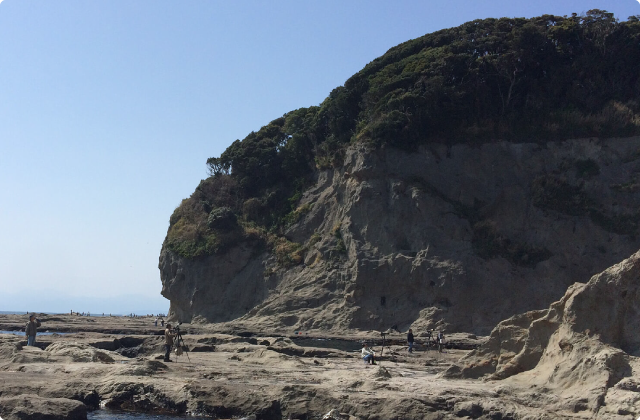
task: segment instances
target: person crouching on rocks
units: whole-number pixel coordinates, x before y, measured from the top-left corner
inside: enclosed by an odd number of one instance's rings
[[[26,325],[25,334],[27,337],[27,346],[35,346],[37,330],[37,328],[41,326],[41,322],[36,318],[34,314],[30,314],[29,321]]]
[[[165,334],[165,352],[164,361],[166,362],[170,362],[170,354],[173,343],[174,338],[175,336],[173,332],[172,331],[171,324],[167,323],[166,325]]]
[[[362,351],[362,356],[365,363],[369,363],[373,365],[375,365],[375,352],[368,347],[366,343],[363,343]]]

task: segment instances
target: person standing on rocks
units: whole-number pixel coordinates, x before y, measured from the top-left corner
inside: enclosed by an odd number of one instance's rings
[[[36,318],[34,314],[30,314],[29,321],[26,325],[25,334],[27,337],[27,346],[35,346],[37,330],[37,328],[41,326],[41,322]]]
[[[363,343],[362,352],[362,356],[365,363],[365,364],[369,363],[373,365],[375,365],[375,352],[368,347],[366,342]]]
[[[173,343],[174,338],[175,336],[173,333],[171,328],[171,324],[167,323],[167,325],[165,331],[165,352],[164,361],[166,362],[170,362],[170,354]]]
[[[408,348],[408,352],[411,353],[413,352],[414,339],[414,335],[413,334],[412,329],[409,329],[407,336]]]
[[[439,352],[442,353],[444,346],[445,339],[444,332],[445,331],[440,331],[437,333],[436,344],[437,342],[437,347]]]

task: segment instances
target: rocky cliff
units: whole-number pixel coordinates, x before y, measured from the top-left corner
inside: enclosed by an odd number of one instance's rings
[[[640,137],[613,139],[585,139],[560,142],[461,144],[448,146],[433,144],[408,153],[391,147],[371,149],[359,144],[348,148],[341,164],[315,172],[315,185],[305,191],[284,235],[290,243],[297,243],[296,256],[286,263],[260,241],[244,241],[221,253],[197,258],[183,258],[164,244],[159,265],[163,287],[162,294],[171,301],[170,317],[184,321],[228,322],[246,328],[272,328],[342,330],[346,329],[437,328],[486,334],[500,321],[518,313],[544,308],[561,297],[569,285],[589,277],[626,258],[640,247],[637,235],[640,218]]]

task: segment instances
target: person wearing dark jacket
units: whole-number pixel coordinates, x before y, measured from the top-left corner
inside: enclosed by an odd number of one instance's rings
[[[36,341],[37,328],[41,326],[41,322],[36,318],[34,314],[31,314],[29,320],[29,321],[26,325],[25,330],[25,334],[27,337],[27,346],[34,346]]]
[[[171,350],[174,340],[175,335],[172,331],[171,324],[167,323],[167,325],[165,331],[165,352],[164,361],[167,362],[171,361],[170,358],[170,354]]]
[[[414,335],[413,334],[412,329],[409,329],[407,336],[408,348],[408,352],[411,353],[413,352],[414,339]]]

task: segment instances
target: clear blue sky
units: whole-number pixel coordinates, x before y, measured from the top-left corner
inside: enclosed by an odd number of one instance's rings
[[[219,155],[230,143],[293,109],[319,104],[332,89],[393,46],[426,33],[486,17],[529,17],[545,14],[566,15],[595,8],[606,9],[622,20],[640,13],[638,0],[440,1],[289,1],[39,0],[5,0],[0,3],[0,251],[0,310],[125,312],[136,311],[167,312],[168,302],[161,297],[158,258],[171,213],[183,198],[188,197],[206,173],[206,158]]]

